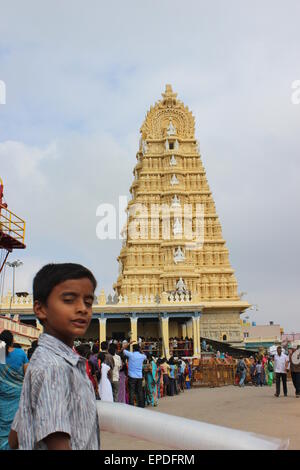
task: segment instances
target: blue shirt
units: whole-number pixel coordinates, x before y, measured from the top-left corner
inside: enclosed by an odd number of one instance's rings
[[[133,378],[142,379],[143,375],[142,374],[143,361],[147,359],[146,355],[141,353],[137,351],[133,352],[130,352],[126,350],[122,351],[127,358],[128,356],[128,374],[130,378]]]
[[[25,364],[29,362],[27,357],[25,353],[22,349],[18,348],[14,348],[13,352],[8,353],[6,357],[6,364],[10,366],[12,368],[17,370],[21,368]]]

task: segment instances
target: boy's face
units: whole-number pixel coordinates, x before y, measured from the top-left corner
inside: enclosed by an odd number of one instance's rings
[[[55,286],[51,292],[47,300],[47,305],[41,303],[37,300],[34,305],[34,311],[39,320],[41,320],[45,329],[45,333],[48,333],[60,340],[71,347],[73,346],[73,342],[76,337],[81,337],[86,333],[92,317],[92,306],[94,298],[94,286],[88,278],[68,280]]]

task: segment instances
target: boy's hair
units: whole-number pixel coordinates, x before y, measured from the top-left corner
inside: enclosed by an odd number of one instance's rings
[[[92,282],[95,291],[97,285],[97,281],[91,271],[79,264],[71,263],[62,263],[56,264],[52,263],[46,265],[38,271],[33,280],[33,301],[39,301],[44,304],[46,304],[48,298],[55,286],[65,281],[69,280],[87,278]]]

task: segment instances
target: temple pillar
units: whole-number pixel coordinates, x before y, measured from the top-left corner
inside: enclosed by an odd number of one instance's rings
[[[192,324],[193,340],[194,356],[200,358],[201,351],[200,346],[200,316],[198,315],[196,315],[192,317]]]
[[[106,341],[106,318],[98,318],[99,322],[99,342],[101,345],[101,342]]]
[[[168,359],[170,358],[169,349],[169,317],[167,316],[164,316],[160,317],[160,326],[162,341],[162,355]]]
[[[136,342],[137,342],[138,338],[137,337],[137,324],[138,318],[135,316],[137,315],[132,315],[130,319],[131,325],[131,335],[130,340]],[[132,345],[133,347],[132,343],[130,346],[130,350],[132,351]]]
[[[202,313],[200,313],[200,314],[196,316],[197,324],[198,340],[199,356],[197,357],[201,357],[201,323],[200,319],[202,315]]]

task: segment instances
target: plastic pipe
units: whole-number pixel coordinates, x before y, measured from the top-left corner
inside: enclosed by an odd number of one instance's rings
[[[97,406],[100,427],[100,431],[106,431],[125,435],[159,444],[167,449],[194,450],[283,450],[288,448],[289,440],[283,440],[207,423],[180,417],[123,404],[98,401]]]

